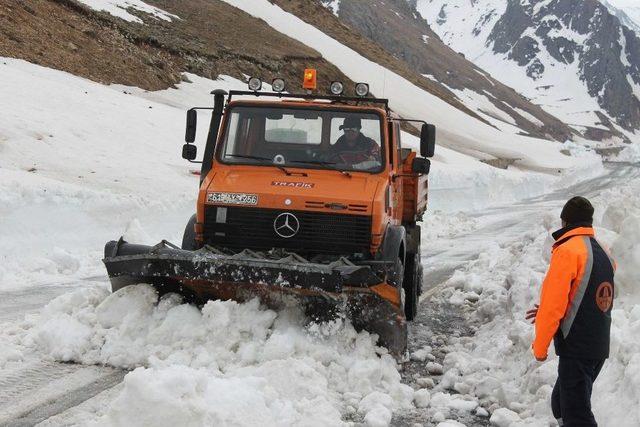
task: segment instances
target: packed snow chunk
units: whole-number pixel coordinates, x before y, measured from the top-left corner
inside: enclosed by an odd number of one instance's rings
[[[376,405],[372,410],[368,412],[364,418],[365,424],[369,427],[387,427],[390,425],[392,418],[392,412],[388,409],[381,405]]]
[[[481,407],[478,407],[475,412],[475,416],[476,415],[480,417],[489,417],[489,414],[487,410]]]
[[[358,411],[362,413],[367,413],[379,406],[389,408],[393,407],[393,399],[387,394],[376,391],[369,394],[363,398],[360,402],[358,407]]]
[[[158,19],[171,22],[174,19],[179,19],[179,17],[156,7],[150,5],[140,0],[79,0],[80,2],[85,4],[95,10],[107,12],[112,15],[131,22],[144,23],[141,19],[127,11],[127,9],[131,9],[148,14]]]
[[[430,401],[431,397],[430,392],[426,389],[419,389],[421,390],[417,390],[414,394],[414,402],[416,407],[421,408],[425,408],[429,406]]]
[[[436,411],[433,415],[432,418],[432,420],[434,423],[438,423],[445,422],[446,418],[444,414],[440,411]]]
[[[420,361],[424,361],[429,358],[430,355],[431,357],[432,347],[430,346],[426,346],[422,348],[411,353],[411,357],[410,355],[411,360]]]
[[[449,410],[454,410],[460,412],[468,412],[470,413],[478,407],[478,402],[474,400],[466,400],[459,395],[453,395],[443,392],[439,392],[432,395],[430,403],[431,407]]]
[[[96,344],[94,334],[90,324],[95,321],[96,316],[93,309],[107,294],[106,289],[92,288],[69,293],[55,299],[43,308],[38,324],[32,329],[28,331],[24,341],[28,344],[37,346],[47,355],[57,360],[66,361],[77,360]]]
[[[504,408],[500,408],[494,411],[490,419],[490,423],[495,426],[500,427],[508,427],[512,426],[512,424],[521,422],[522,420],[518,414],[508,409]]]
[[[63,249],[58,247],[54,247],[53,252],[51,256],[51,260],[57,264],[57,269],[59,273],[64,274],[72,274],[78,271],[80,267],[80,263],[78,259]]]
[[[57,360],[66,362],[76,359],[80,355],[89,350],[91,345],[92,331],[89,327],[67,314],[63,313],[56,317],[48,320],[38,328],[37,333],[34,338],[42,350]]]
[[[416,382],[420,387],[427,388],[433,388],[435,387],[435,383],[433,379],[431,378],[425,377],[421,377],[416,380]]]
[[[151,369],[139,368],[125,377],[123,391],[112,403],[104,416],[99,420],[99,424],[107,426],[129,426],[132,420],[136,420],[136,424],[160,426],[183,425],[188,426],[221,425],[237,426],[246,425],[265,425],[269,426],[284,425],[282,416],[286,418],[287,406],[277,400],[277,394],[264,380],[257,378],[218,378],[206,370],[199,370],[183,366],[171,366],[164,369]],[[331,420],[338,426],[341,422],[339,416]]]
[[[95,311],[99,325],[104,328],[111,328],[118,327],[124,323],[128,318],[141,319],[150,315],[153,311],[158,298],[158,293],[152,286],[143,284],[136,286],[127,286],[117,291],[103,301],[96,307]]]
[[[379,392],[372,392],[362,399],[358,407],[358,412],[365,414],[364,419],[366,425],[372,427],[385,427],[390,424],[392,417],[392,410],[394,407],[394,401],[390,395]]]
[[[399,396],[404,396],[403,401],[408,396],[408,401],[411,402],[412,389],[408,386],[400,384],[400,376],[394,360],[390,355],[386,354],[378,358],[355,361],[351,365],[347,375],[347,380],[351,389],[360,391],[364,393],[369,393],[376,391],[378,383],[396,384],[400,386],[393,389]]]
[[[459,422],[460,421],[452,420],[446,420],[439,423],[438,423],[436,427],[466,427],[466,425]]]
[[[437,375],[442,375],[443,373],[443,367],[441,364],[434,362],[430,362],[426,364],[426,369],[430,374]]]
[[[142,225],[139,220],[136,218],[129,222],[125,231],[122,237],[124,241],[129,242],[134,242],[138,244],[153,245],[157,243],[150,236],[144,229]]]

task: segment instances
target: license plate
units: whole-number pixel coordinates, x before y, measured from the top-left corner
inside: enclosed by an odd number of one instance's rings
[[[220,204],[239,205],[258,205],[258,196],[254,194],[236,193],[221,193],[217,192],[215,193],[208,193],[207,198],[208,203]]]

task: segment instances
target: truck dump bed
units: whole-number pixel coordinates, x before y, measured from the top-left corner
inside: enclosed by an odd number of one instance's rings
[[[423,175],[413,174],[411,170],[403,170],[402,182],[403,192],[403,211],[402,209],[403,222],[413,222],[417,218],[421,218],[424,213],[427,209],[428,199],[428,175]],[[404,164],[411,165],[412,159],[416,157],[416,153],[412,152],[408,154],[408,161]]]

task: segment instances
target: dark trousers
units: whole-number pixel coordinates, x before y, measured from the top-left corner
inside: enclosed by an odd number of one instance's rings
[[[597,426],[591,407],[591,397],[593,384],[600,372],[605,360],[576,359],[560,357],[559,362],[558,377],[552,393],[551,405],[554,417],[558,420],[562,419],[562,427],[588,427]]]

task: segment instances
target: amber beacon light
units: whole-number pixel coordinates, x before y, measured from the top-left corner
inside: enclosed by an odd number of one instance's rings
[[[303,84],[303,89],[311,90],[315,90],[317,87],[317,73],[315,69],[305,69],[304,73]]]

